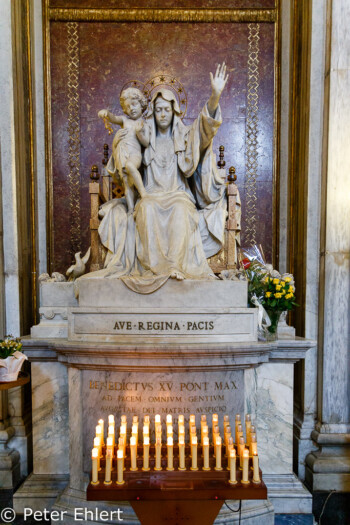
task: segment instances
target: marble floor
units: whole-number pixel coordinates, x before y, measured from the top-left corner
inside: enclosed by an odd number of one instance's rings
[[[280,514],[275,516],[275,525],[313,525],[314,521],[312,515],[284,515]],[[0,490],[0,511],[7,507],[12,507],[12,503],[13,493],[11,490]],[[48,524],[52,522],[44,520],[40,521],[27,518],[24,522],[23,516],[18,516],[12,523],[15,525],[27,525]],[[322,525],[328,525],[330,522],[326,522]],[[4,524],[0,522],[0,525]]]
[[[348,493],[338,493],[333,495],[327,502],[320,525],[350,525],[350,498]],[[301,515],[279,514],[275,516],[275,525],[312,525],[315,523],[313,515]],[[7,507],[11,508],[13,499],[13,491],[9,490],[0,490],[0,511]],[[317,520],[322,510],[325,499],[324,493],[319,495],[314,494],[314,513]],[[26,525],[49,524],[49,521],[30,520],[28,517],[24,522],[23,516],[18,516],[12,523],[15,525]],[[4,525],[1,522],[0,520],[0,525]]]
[[[284,514],[280,514],[275,516],[275,525],[313,525],[314,521],[314,519],[313,515],[296,515]]]
[[[299,515],[277,515],[275,518],[275,525],[313,525],[314,521],[312,515],[305,515],[307,516]],[[23,517],[19,516],[12,523],[15,525],[27,525],[48,524],[51,522],[43,520],[42,521],[27,519],[24,521]],[[2,501],[0,499],[0,509],[4,508],[2,505]],[[4,525],[1,523],[0,521],[0,525]]]

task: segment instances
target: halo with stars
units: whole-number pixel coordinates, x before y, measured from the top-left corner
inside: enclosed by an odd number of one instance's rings
[[[153,93],[155,90],[161,86],[163,86],[172,91],[175,95],[177,99],[181,114],[180,115],[181,119],[183,119],[186,113],[187,109],[187,95],[184,87],[179,80],[172,76],[167,74],[160,74],[155,76],[146,82],[144,92],[149,101],[152,99]]]

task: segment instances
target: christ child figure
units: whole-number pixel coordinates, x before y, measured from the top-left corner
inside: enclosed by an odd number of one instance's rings
[[[122,129],[117,132],[114,138],[112,149],[113,153],[107,168],[109,172],[116,181],[117,171],[124,184],[124,188],[128,211],[133,211],[135,202],[135,198],[133,186],[136,188],[141,198],[145,196],[146,192],[139,169],[142,162],[142,158],[141,145],[145,147],[149,146],[149,128],[145,125],[142,115],[147,106],[147,100],[141,91],[136,88],[128,88],[122,91],[120,98],[120,103],[125,115],[117,116],[105,109],[99,111],[98,116],[114,124],[120,125]]]

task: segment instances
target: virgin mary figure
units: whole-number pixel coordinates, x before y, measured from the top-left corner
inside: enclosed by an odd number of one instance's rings
[[[211,96],[194,122],[189,126],[184,125],[174,92],[163,88],[156,90],[151,101],[144,125],[147,129],[149,144],[143,152],[143,179],[146,195],[137,201],[133,212],[128,213],[124,199],[114,199],[103,206],[101,210],[102,219],[99,230],[101,241],[108,252],[103,270],[88,274],[82,278],[96,277],[119,278],[130,288],[139,293],[151,293],[164,284],[168,278],[185,279],[215,279],[206,259],[219,251],[223,245],[225,221],[227,213],[224,183],[217,171],[215,155],[212,149],[212,141],[222,121],[219,99],[227,80],[225,64],[218,67],[215,75],[210,74],[212,91]],[[118,131],[122,137],[123,130]]]

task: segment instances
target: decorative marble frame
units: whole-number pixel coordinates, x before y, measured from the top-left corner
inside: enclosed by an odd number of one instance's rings
[[[159,9],[143,8],[90,8],[88,1],[85,8],[74,8],[74,3],[67,1],[65,7],[51,7],[51,0],[43,0],[43,21],[45,68],[45,112],[46,146],[47,218],[47,256],[49,272],[54,270],[53,265],[53,196],[52,151],[51,109],[50,46],[50,21],[81,22],[148,22],[157,23],[161,22],[204,23],[224,23],[243,22],[252,23],[267,22],[274,23],[274,98],[273,121],[273,163],[272,184],[273,189],[272,202],[272,222],[273,226],[272,255],[273,261],[276,265],[278,260],[279,234],[279,136],[280,110],[280,37],[281,29],[280,18],[281,4],[280,0],[275,0],[275,8],[243,8],[239,9],[229,8],[163,8]]]

